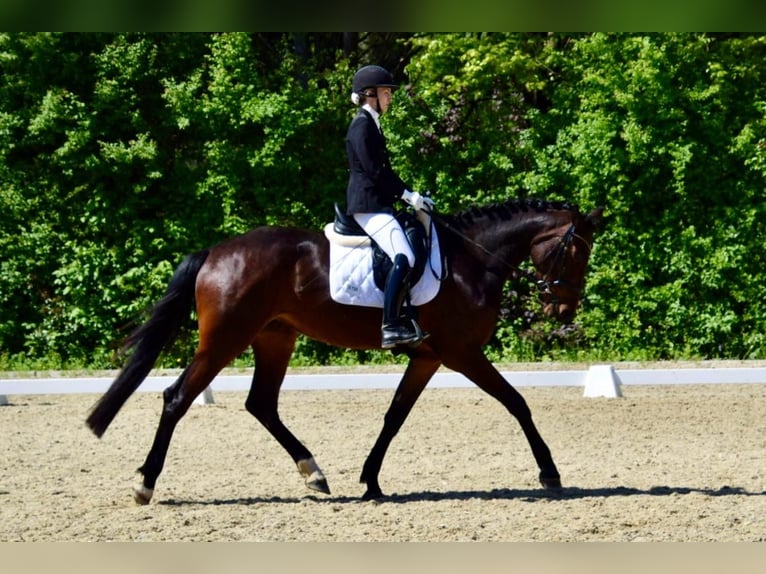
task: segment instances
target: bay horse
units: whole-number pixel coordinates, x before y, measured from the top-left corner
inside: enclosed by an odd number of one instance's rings
[[[338,304],[331,299],[328,274],[330,244],[321,231],[264,225],[186,257],[176,269],[164,295],[153,307],[148,319],[126,338],[122,350],[130,355],[124,367],[87,416],[86,424],[100,438],[123,405],[140,385],[196,307],[199,342],[192,360],[176,381],[163,392],[163,407],[155,437],[144,464],[137,471],[144,476],[133,497],[138,504],[150,503],[175,428],[195,399],[232,360],[251,347],[254,355],[254,374],[245,406],[290,455],[309,488],[329,495],[327,480],[306,446],[282,423],[278,411],[278,394],[299,334],[336,346],[354,349],[380,348],[381,309]],[[602,219],[603,207],[584,214],[568,203],[523,199],[472,208],[452,215],[433,214],[447,271],[436,298],[418,308],[418,323],[430,336],[417,347],[405,349],[409,361],[384,418],[383,426],[363,466],[360,482],[367,485],[363,500],[384,497],[378,479],[386,451],[428,382],[442,365],[462,374],[504,406],[519,422],[539,469],[539,481],[545,489],[561,489],[560,476],[549,449],[537,429],[525,400],[494,367],[482,350],[493,333],[500,310],[504,283],[515,276],[526,276],[537,284],[544,313],[565,322],[571,321],[581,300],[594,233]],[[535,271],[523,270],[518,266],[530,258]]]

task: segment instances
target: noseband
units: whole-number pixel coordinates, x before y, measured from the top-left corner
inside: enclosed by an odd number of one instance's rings
[[[549,303],[557,305],[561,302],[556,296],[552,288],[564,289],[569,291],[574,294],[577,299],[581,298],[583,288],[575,286],[561,278],[566,269],[566,251],[573,242],[575,238],[580,239],[585,246],[590,255],[591,249],[591,245],[581,236],[576,233],[576,227],[573,222],[564,234],[559,237],[559,241],[557,245],[543,257],[542,262],[552,257],[553,261],[548,271],[542,279],[536,279],[532,273],[527,272],[527,276],[533,281],[538,291],[542,295],[547,295],[551,297]],[[551,279],[552,272],[558,268],[557,279]]]

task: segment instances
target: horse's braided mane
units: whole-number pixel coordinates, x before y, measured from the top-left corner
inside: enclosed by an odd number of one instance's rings
[[[531,198],[516,199],[480,206],[473,206],[450,216],[451,223],[459,228],[471,225],[478,219],[490,218],[489,219],[509,220],[516,214],[522,213],[556,211],[566,210],[578,212],[578,206],[565,201],[553,201]]]

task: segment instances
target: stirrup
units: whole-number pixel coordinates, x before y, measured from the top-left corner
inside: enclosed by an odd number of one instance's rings
[[[423,331],[422,330],[417,322],[413,319],[410,320],[416,332],[417,338],[414,342],[407,345],[412,348],[416,347],[431,335]]]

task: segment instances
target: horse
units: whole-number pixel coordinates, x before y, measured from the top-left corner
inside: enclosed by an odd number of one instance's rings
[[[291,456],[308,489],[330,495],[327,479],[307,447],[284,425],[278,412],[278,396],[299,334],[335,346],[353,349],[380,349],[381,309],[335,303],[329,292],[329,243],[322,231],[283,226],[261,226],[185,257],[175,270],[163,297],[154,304],[146,321],[130,332],[121,349],[129,357],[120,372],[89,412],[85,424],[100,438],[126,401],[147,376],[164,350],[170,346],[196,309],[199,342],[192,359],[174,383],[163,391],[163,406],[154,440],[143,465],[136,471],[144,477],[132,493],[137,504],[150,503],[177,423],[221,370],[250,347],[254,357],[254,374],[244,406]],[[493,334],[500,311],[504,284],[513,278],[526,277],[536,283],[544,314],[566,323],[574,318],[582,297],[594,233],[602,222],[603,206],[583,215],[574,204],[534,199],[513,199],[448,214],[432,214],[444,258],[444,275],[437,296],[417,308],[417,321],[428,336],[419,346],[397,350],[407,355],[408,363],[384,417],[383,426],[364,463],[359,482],[366,485],[363,500],[384,498],[378,479],[385,454],[426,385],[441,366],[460,373],[499,402],[520,423],[539,470],[538,480],[544,489],[561,490],[561,479],[550,451],[536,427],[524,398],[496,369],[482,350]],[[530,258],[534,271],[519,267]]]

